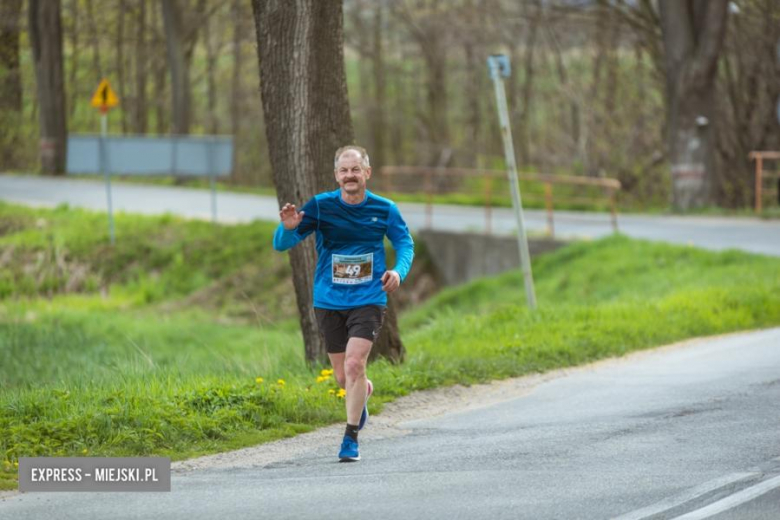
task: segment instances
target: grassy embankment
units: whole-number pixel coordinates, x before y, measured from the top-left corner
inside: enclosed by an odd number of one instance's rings
[[[223,227],[165,217],[117,216],[117,247],[107,247],[105,216],[76,210],[32,210],[0,204],[0,457],[0,488],[15,488],[14,464],[19,456],[74,455],[107,456],[161,454],[177,459],[244,446],[305,431],[343,419],[343,406],[332,379],[304,365],[286,258],[270,250],[271,223]],[[716,253],[616,238],[576,244],[535,260],[534,268],[540,309],[533,313],[524,307],[520,275],[515,272],[447,290],[402,316],[402,328],[409,359],[402,365],[374,364],[370,374],[376,385],[375,406],[415,390],[457,383],[466,384],[569,366],[695,336],[780,324],[780,264],[776,259],[737,252]]]

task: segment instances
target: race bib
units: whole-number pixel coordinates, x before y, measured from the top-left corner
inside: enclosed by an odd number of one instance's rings
[[[371,282],[373,275],[373,253],[359,255],[332,255],[332,280],[334,284],[359,284]]]

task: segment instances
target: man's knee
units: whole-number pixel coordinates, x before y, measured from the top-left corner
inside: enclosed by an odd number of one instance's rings
[[[347,356],[345,363],[346,378],[350,380],[354,380],[359,378],[365,376],[365,361],[358,357],[351,357]]]

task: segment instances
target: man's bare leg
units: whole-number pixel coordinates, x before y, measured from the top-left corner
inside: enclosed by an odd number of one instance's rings
[[[346,380],[344,364],[345,362],[346,352],[340,353],[328,353],[329,358],[331,363],[336,381],[340,388],[344,389],[346,386]]]
[[[344,363],[347,421],[348,425],[358,425],[365,404],[367,393],[366,366],[373,342],[366,339],[353,337],[349,339],[346,350]]]

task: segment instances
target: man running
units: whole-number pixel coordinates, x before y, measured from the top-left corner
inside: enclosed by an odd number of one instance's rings
[[[284,251],[293,247],[315,231],[318,257],[314,282],[314,305],[320,331],[324,336],[329,357],[339,386],[346,390],[347,427],[339,455],[340,462],[359,461],[358,431],[363,428],[368,417],[367,401],[373,390],[372,384],[366,377],[366,365],[371,348],[381,329],[387,305],[387,294],[396,290],[409,272],[414,255],[412,238],[396,204],[365,189],[372,172],[366,150],[357,146],[345,146],[336,151],[334,174],[340,189],[315,195],[298,213],[294,204],[286,203],[280,212],[281,222],[276,231],[273,244],[276,251]],[[391,240],[397,259],[393,270],[387,270],[383,242],[385,235]]]

